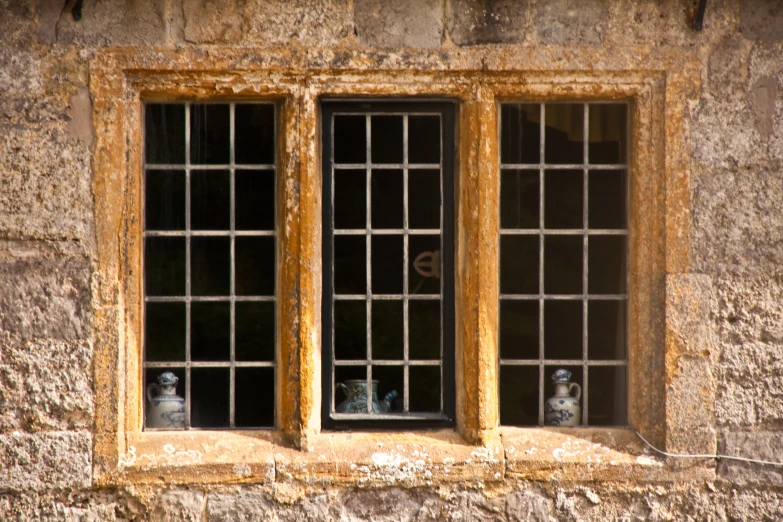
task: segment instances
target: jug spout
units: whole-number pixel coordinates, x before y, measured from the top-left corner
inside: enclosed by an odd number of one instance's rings
[[[398,397],[398,394],[396,390],[393,390],[386,394],[384,398],[384,402],[386,406],[386,411],[390,411],[392,406],[393,401]]]

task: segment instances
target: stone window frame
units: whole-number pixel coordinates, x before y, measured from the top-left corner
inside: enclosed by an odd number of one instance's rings
[[[628,476],[628,467],[649,476],[660,463],[636,458],[643,450],[632,430],[613,428],[544,429],[499,427],[497,377],[499,218],[498,122],[500,101],[621,100],[629,102],[630,132],[629,277],[629,425],[660,445],[675,449],[689,426],[671,413],[690,406],[690,399],[666,391],[677,372],[670,367],[682,351],[667,321],[667,309],[678,304],[666,302],[667,273],[687,266],[687,182],[686,139],[680,114],[690,84],[671,80],[694,70],[691,62],[668,65],[681,73],[667,72],[651,57],[646,71],[553,70],[547,73],[524,70],[527,54],[501,67],[481,55],[458,63],[454,70],[438,70],[444,57],[418,56],[419,67],[383,66],[360,56],[335,62],[336,58],[236,51],[222,54],[194,50],[148,53],[126,50],[101,51],[90,69],[96,143],[93,163],[98,256],[95,277],[95,384],[94,479],[97,484],[142,483],[217,483],[299,481],[326,483],[427,485],[464,481],[481,484],[509,475],[540,478],[563,466],[560,458],[524,455],[515,449],[523,445],[596,442],[575,453],[570,462],[578,476],[596,478],[596,466],[588,466],[597,444],[613,463],[605,477]],[[444,97],[458,100],[455,281],[456,289],[456,429],[417,433],[332,433],[320,431],[321,187],[319,137],[320,99],[340,97]],[[141,245],[142,101],[195,100],[276,101],[279,109],[278,160],[278,376],[275,431],[143,432],[141,381]],[[431,462],[440,457],[449,465],[433,465],[426,474],[375,475],[377,448],[386,443],[413,452],[426,448]],[[703,446],[714,445],[714,432],[704,429]],[[490,74],[482,70],[487,62],[499,69]]]

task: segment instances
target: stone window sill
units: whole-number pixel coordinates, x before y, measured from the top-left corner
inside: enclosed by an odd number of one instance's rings
[[[630,429],[604,429],[502,428],[498,439],[483,447],[467,445],[458,434],[450,430],[406,432],[343,432],[321,433],[315,440],[312,451],[304,452],[291,447],[280,433],[267,431],[226,432],[206,431],[178,432],[143,432],[131,437],[115,471],[98,478],[99,484],[179,484],[300,483],[317,486],[341,485],[364,487],[428,487],[457,483],[479,488],[505,478],[545,481],[613,481],[668,482],[678,480],[714,480],[714,469],[696,467],[673,469],[662,460],[647,453],[643,445]]]

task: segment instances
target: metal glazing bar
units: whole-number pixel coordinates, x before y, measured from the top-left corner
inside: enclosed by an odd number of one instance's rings
[[[191,188],[190,169],[191,137],[190,104],[186,102],[185,107],[185,173],[186,177],[185,182],[185,208],[186,252],[185,258],[186,264],[186,299],[186,329],[185,344],[186,352],[185,357],[188,364],[191,360],[191,305],[189,299],[191,295],[191,238],[189,233],[191,220]],[[191,372],[189,366],[186,370],[186,388],[185,392],[186,414],[186,429],[191,428]]]
[[[442,298],[437,294],[411,294],[404,296],[401,294],[375,294],[370,296],[371,299],[376,301],[385,300],[403,300],[404,298],[410,300],[436,300],[438,301]],[[355,294],[335,294],[334,299],[337,300],[344,300],[348,301],[353,300],[363,300],[367,299],[367,295]]]
[[[250,368],[257,367],[274,367],[276,362],[270,361],[237,361],[233,362],[229,361],[189,361],[191,362],[180,361],[176,362],[169,361],[165,362],[144,362],[144,368],[203,368],[220,367],[225,368],[233,366]]]
[[[229,104],[230,112],[229,124],[230,146],[230,168],[229,172],[230,180],[230,288],[230,296],[235,296],[235,263],[236,259],[235,252],[235,215],[236,211],[235,190],[235,171],[234,167],[235,159],[235,103]],[[234,299],[230,299],[230,384],[229,407],[229,427],[235,428],[235,397],[236,393],[235,358],[235,345],[236,337],[235,333],[236,325],[236,304]]]
[[[437,235],[441,234],[441,229],[373,229],[369,230],[357,229],[340,229],[334,231],[334,235],[365,235],[369,234],[374,235]]]
[[[582,283],[584,296],[588,296],[588,238],[589,216],[589,172],[588,168],[589,162],[589,104],[585,103],[583,107],[584,111],[583,124],[583,218],[583,226],[584,230],[583,241],[583,274]],[[583,363],[582,420],[582,425],[586,427],[588,416],[588,352],[588,299],[584,297],[582,315],[582,353]]]
[[[145,297],[145,302],[227,302],[231,301],[242,302],[275,302],[275,296],[233,296],[151,296]]]
[[[335,366],[360,366],[370,364],[381,366],[403,366],[407,365],[412,366],[440,366],[442,361],[438,359],[432,360],[410,360],[406,361],[402,360],[378,360],[374,359],[372,360],[368,359],[366,360],[335,360]]]
[[[401,170],[407,167],[405,163],[384,163],[378,164],[368,163],[360,164],[335,164],[335,169],[346,170],[363,170],[369,167],[370,168],[376,170]],[[408,164],[407,168],[414,170],[432,170],[441,168],[441,163],[433,163],[431,164]],[[403,116],[407,119],[407,114]]]
[[[334,208],[335,180],[334,163],[334,116],[332,116],[330,123],[331,147],[329,152],[330,156],[330,200],[328,203],[331,207],[330,218],[330,222],[328,226],[331,233],[329,238],[332,255],[330,269],[331,286],[334,290],[334,228],[335,215]],[[333,290],[330,299],[331,304],[330,313],[332,326],[329,333],[331,341],[331,364],[330,375],[331,379],[330,406],[330,412],[335,413],[335,407],[336,382],[335,371],[335,355],[336,351],[335,340],[336,338],[334,325],[335,323],[335,293]]]
[[[200,237],[224,237],[245,236],[265,236],[272,237],[276,235],[273,230],[244,231],[220,230],[199,230],[177,231],[158,231],[152,230],[143,232],[145,237],[183,237],[187,236]]]
[[[590,360],[586,361],[582,359],[548,359],[543,362],[548,365],[576,365],[580,366],[584,364],[587,366],[627,366],[627,360]],[[535,366],[540,364],[540,360],[536,359],[501,359],[501,364],[504,365],[527,366]]]
[[[543,297],[547,300],[581,300],[586,298],[593,300],[627,300],[628,296],[624,294],[587,294],[586,296],[583,294],[544,294]],[[508,300],[533,300],[541,298],[541,294],[501,294],[501,299]]]
[[[371,234],[372,230],[371,215],[372,206],[371,201],[372,190],[371,187],[371,144],[372,136],[371,117],[368,113],[365,117],[366,133],[366,187],[366,287],[367,291],[366,306],[366,316],[367,320],[366,333],[366,354],[368,362],[366,366],[366,405],[368,414],[372,414],[372,317],[372,247]]]
[[[195,165],[192,165],[193,170],[228,170],[232,168],[243,170],[274,170],[276,166],[268,164],[245,164],[241,165],[223,164],[199,164]],[[147,169],[156,170],[183,170],[189,167],[189,157],[186,164],[146,164],[143,166]],[[233,111],[234,104],[231,105]]]
[[[384,413],[382,416],[384,420],[444,420],[448,417],[440,413]],[[332,417],[337,420],[378,420],[379,416],[378,414],[361,414],[357,413],[353,414],[335,413]]]
[[[544,361],[545,354],[544,339],[544,315],[545,311],[544,300],[544,250],[545,244],[544,240],[545,190],[545,135],[546,127],[545,123],[546,111],[546,104],[540,103],[540,152],[538,171],[539,169],[539,275],[539,340],[539,390],[538,425],[544,425],[544,402],[545,398]]]
[[[404,231],[403,242],[403,355],[405,363],[403,371],[403,412],[409,413],[409,368],[408,364],[409,358],[409,302],[407,298],[409,291],[409,238],[408,234],[409,220],[409,201],[408,197],[409,179],[408,163],[409,155],[409,119],[407,114],[403,116],[403,227]]]
[[[602,235],[627,236],[629,232],[625,229],[591,229],[586,228],[582,229],[548,229],[543,231],[536,229],[500,229],[500,235],[536,235],[540,234],[545,235]]]
[[[500,168],[504,170],[538,170],[539,168],[543,168],[547,170],[581,170],[585,169],[590,170],[624,170],[628,168],[626,164],[591,164],[593,165],[581,164],[501,164]]]

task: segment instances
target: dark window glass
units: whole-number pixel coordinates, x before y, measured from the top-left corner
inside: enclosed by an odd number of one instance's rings
[[[196,302],[191,304],[191,360],[196,361],[225,361],[230,360],[230,302]]]
[[[267,361],[271,362],[275,360],[275,304],[271,302],[236,302],[236,336],[235,343],[236,361]]]
[[[538,345],[539,341],[539,304],[537,300],[501,300],[499,313],[500,321],[500,357],[506,359],[537,359],[539,351]]]
[[[539,172],[530,170],[502,170],[501,177],[500,211],[501,229],[539,229]]]
[[[185,335],[186,331],[186,307],[184,302],[150,302],[145,305],[145,360],[150,361],[184,361],[186,353]]]
[[[218,170],[193,170],[191,174],[191,230],[226,230],[230,228],[230,175],[228,171]]]
[[[584,115],[584,104],[547,104],[545,122],[545,163],[550,164],[582,164],[584,157],[584,142],[583,137]]]
[[[230,382],[230,373],[229,368],[191,368],[191,426],[199,428],[222,428],[229,427],[229,409],[225,406],[229,404]]]
[[[270,104],[237,104],[235,110],[235,164],[272,165],[275,161],[275,125],[274,106]]]
[[[371,130],[372,134],[371,147],[371,160],[373,164],[398,164],[403,162],[403,120],[402,116],[371,116]]]
[[[185,172],[178,170],[155,170],[151,169],[146,171],[145,182],[145,226],[147,230],[183,230],[185,226]]]
[[[230,123],[229,104],[195,104],[190,106],[190,148],[191,164],[228,164],[230,160]]]
[[[269,427],[274,426],[274,407],[275,385],[274,368],[266,367],[241,367],[236,369],[236,428]]]
[[[441,147],[440,124],[440,116],[409,116],[408,158],[408,162],[414,164],[440,163]]]
[[[501,142],[500,147],[502,164],[538,164],[540,160],[540,104],[502,104],[501,109]]]
[[[145,159],[148,164],[185,164],[185,107],[180,104],[146,104],[145,109]]]
[[[146,237],[145,242],[145,291],[148,296],[172,296],[185,295],[185,239],[180,237]]]
[[[235,175],[235,226],[237,230],[257,230],[270,231],[275,229],[275,172],[268,170],[236,170]]]

